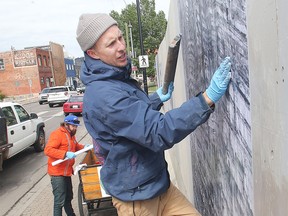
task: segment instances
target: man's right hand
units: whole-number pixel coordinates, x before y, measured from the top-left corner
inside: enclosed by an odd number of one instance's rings
[[[68,151],[66,154],[66,156],[68,159],[72,159],[76,157],[75,153],[73,152]]]
[[[231,66],[230,57],[226,57],[225,60],[223,60],[219,67],[216,71],[213,76],[210,84],[206,91],[208,98],[215,103],[223,96],[228,86],[229,82],[231,78],[231,71],[230,73]]]

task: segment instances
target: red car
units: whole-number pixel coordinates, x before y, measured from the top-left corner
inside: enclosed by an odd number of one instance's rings
[[[83,95],[79,95],[75,96],[71,96],[68,100],[68,101],[63,104],[63,111],[65,116],[66,116],[71,113],[76,115],[77,114],[82,114],[83,102]]]

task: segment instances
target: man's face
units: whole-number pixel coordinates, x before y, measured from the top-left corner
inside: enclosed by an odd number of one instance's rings
[[[98,40],[95,45],[91,49],[87,50],[87,54],[91,57],[97,59],[99,59],[105,63],[110,65],[112,66],[121,67],[125,67],[127,64],[126,45],[122,33],[118,27],[118,26],[114,25],[107,29],[104,33]]]

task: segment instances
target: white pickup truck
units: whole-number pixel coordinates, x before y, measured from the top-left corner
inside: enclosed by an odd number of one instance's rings
[[[34,113],[29,114],[24,108],[23,106],[18,103],[10,102],[0,102],[0,137],[0,172],[2,169],[2,162],[7,159],[19,153],[28,147],[33,146],[36,152],[40,152],[44,150],[45,146],[45,133],[44,129],[45,125],[43,120]]]
[[[74,90],[74,88],[70,86],[56,86],[54,87],[50,87],[47,95],[47,99],[49,106],[49,107],[53,107],[55,104],[62,105],[68,100],[71,95],[76,95],[78,94],[76,90]]]

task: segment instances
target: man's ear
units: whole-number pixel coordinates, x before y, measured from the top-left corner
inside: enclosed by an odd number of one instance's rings
[[[95,50],[93,49],[88,49],[86,52],[88,56],[89,56],[94,59],[100,59]]]

